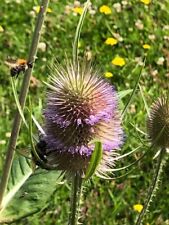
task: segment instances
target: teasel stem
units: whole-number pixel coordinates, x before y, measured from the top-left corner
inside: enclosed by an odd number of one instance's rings
[[[137,222],[136,220],[136,225],[138,225],[142,224],[143,220],[144,217],[148,209],[150,203],[152,199],[155,194],[156,188],[157,190],[158,183],[160,179],[160,176],[162,172],[163,167],[165,163],[165,156],[164,158],[166,150],[167,149],[163,148],[160,151],[160,153],[158,159],[157,165],[152,182],[152,183],[149,189],[147,194],[146,201],[142,210],[138,217]]]
[[[15,116],[11,133],[11,137],[8,145],[6,157],[3,170],[2,175],[0,186],[0,209],[3,208],[3,199],[4,195],[7,185],[10,173],[13,160],[15,151],[16,143],[19,132],[21,125],[22,119],[18,109],[17,110]],[[37,19],[31,45],[28,57],[28,62],[30,63],[34,63],[36,56],[37,51],[37,47],[39,42],[41,31],[44,20],[46,10],[48,6],[49,0],[42,0],[39,13]],[[19,98],[20,105],[22,110],[24,109],[26,98],[28,92],[31,74],[32,74],[33,66],[34,65],[30,66],[29,66],[28,70],[26,70],[22,84],[22,85]]]
[[[82,178],[80,174],[76,173],[72,176],[72,181],[71,198],[71,204],[69,220],[68,225],[77,225],[79,216],[79,213],[80,209],[79,209],[82,190]]]

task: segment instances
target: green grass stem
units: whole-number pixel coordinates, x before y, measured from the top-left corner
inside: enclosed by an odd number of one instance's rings
[[[10,138],[5,161],[0,185],[0,208],[2,207],[3,203],[3,199],[4,195],[7,185],[10,173],[13,160],[15,151],[16,143],[19,132],[21,125],[22,120],[21,115],[18,109],[17,110],[15,116],[11,133],[11,138]],[[39,13],[37,19],[30,49],[28,57],[28,62],[34,62],[36,57],[38,43],[39,43],[40,36],[42,27],[44,20],[46,10],[48,6],[49,0],[42,0]],[[33,67],[26,70],[23,81],[20,93],[19,100],[22,111],[23,110],[25,105],[26,97],[28,92],[31,74],[32,74]]]

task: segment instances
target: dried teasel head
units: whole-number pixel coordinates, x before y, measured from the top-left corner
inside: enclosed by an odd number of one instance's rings
[[[157,147],[169,148],[169,99],[168,97],[163,97],[161,98],[160,98],[156,101],[153,104],[151,108],[150,115],[147,122],[148,133],[152,143]]]

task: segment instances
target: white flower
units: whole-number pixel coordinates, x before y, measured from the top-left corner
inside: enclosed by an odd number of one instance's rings
[[[165,58],[163,57],[159,57],[157,61],[157,65],[163,65],[165,60]]]
[[[148,34],[148,38],[153,41],[154,39],[155,41],[155,37],[156,38],[154,34],[150,34],[149,36]]]
[[[158,70],[153,70],[151,73],[153,77],[156,77],[158,73]]]
[[[135,23],[136,28],[140,29],[138,30],[143,30],[144,26],[141,20],[137,20]]]
[[[141,57],[136,57],[135,60],[137,64],[138,62],[138,65],[143,66],[144,64]]]
[[[124,7],[128,5],[128,2],[125,0],[124,0],[121,2]]]
[[[119,13],[121,12],[121,4],[119,3],[114,3],[113,6],[115,10]]]
[[[46,50],[46,43],[42,42],[39,42],[38,47],[39,50],[43,52],[47,51]]]

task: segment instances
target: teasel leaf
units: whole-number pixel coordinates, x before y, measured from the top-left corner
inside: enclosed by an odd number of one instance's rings
[[[41,169],[36,169],[35,173],[32,172],[31,165],[31,161],[22,156],[18,156],[14,161],[12,168],[10,177],[6,193],[4,197],[2,208],[0,212],[0,223],[11,223],[28,216],[38,212],[48,206],[48,201],[51,196],[56,190],[57,184],[61,181],[62,177],[60,171],[49,171]]]

